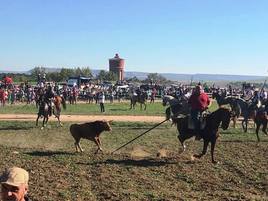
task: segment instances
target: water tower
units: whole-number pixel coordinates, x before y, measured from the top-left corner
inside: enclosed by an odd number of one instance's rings
[[[115,57],[110,59],[109,60],[109,71],[115,73],[117,75],[117,79],[120,81],[122,81],[124,78],[124,62],[125,60],[121,58],[120,58],[118,54],[115,54]]]

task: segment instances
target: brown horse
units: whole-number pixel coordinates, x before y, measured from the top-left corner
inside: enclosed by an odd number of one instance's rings
[[[54,99],[54,104],[53,113],[58,120],[59,125],[62,126],[62,124],[60,120],[61,106],[62,104],[64,111],[66,108],[66,102],[64,98],[60,96],[55,96]]]
[[[231,113],[229,109],[223,108],[219,108],[219,109],[209,114],[205,117],[206,124],[204,128],[205,129],[201,129],[199,135],[203,138],[204,142],[202,154],[194,155],[194,157],[200,158],[204,155],[206,154],[209,141],[211,144],[211,154],[212,162],[215,163],[217,162],[214,159],[214,150],[216,143],[216,142],[218,135],[218,130],[221,123],[221,125],[222,129],[226,130],[229,126],[230,121],[231,117]],[[173,123],[177,124],[177,129],[179,133],[178,137],[183,147],[183,151],[185,151],[186,145],[185,147],[184,142],[185,140],[197,135],[197,134],[194,129],[190,129],[188,125],[188,120],[189,116],[181,118],[173,118]]]

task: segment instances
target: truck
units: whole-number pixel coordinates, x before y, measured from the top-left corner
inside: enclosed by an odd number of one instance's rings
[[[82,76],[72,76],[68,78],[67,82],[67,86],[71,87],[76,86],[80,87],[83,83],[84,84],[91,82],[92,80],[91,78]]]

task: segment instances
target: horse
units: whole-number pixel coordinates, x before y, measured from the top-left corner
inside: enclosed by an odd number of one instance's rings
[[[262,125],[262,130],[264,134],[268,135],[267,132],[267,127],[268,121],[267,112],[263,111],[258,111],[256,114],[255,119],[254,117],[254,122],[256,125],[256,130],[255,130],[257,138],[257,141],[260,142],[259,133],[260,126]]]
[[[195,154],[194,157],[199,158],[206,154],[209,141],[211,144],[211,155],[212,163],[217,163],[214,159],[214,151],[216,143],[216,141],[219,135],[218,131],[220,124],[223,130],[226,130],[229,126],[229,125],[231,117],[231,112],[230,110],[226,108],[220,107],[219,109],[209,114],[205,117],[205,126],[204,128],[200,130],[200,135],[204,140],[203,150],[201,154]],[[177,125],[177,129],[179,133],[178,138],[182,145],[183,149],[184,152],[186,148],[184,141],[192,137],[197,135],[197,134],[194,129],[190,128],[189,127],[188,123],[190,116],[185,116],[187,117],[177,118],[176,117],[172,118],[173,123]]]
[[[181,99],[177,99],[172,96],[168,95],[164,95],[164,97],[162,99],[162,105],[165,106],[169,105],[169,106],[166,110],[166,119],[170,119],[171,115],[172,112],[173,116],[176,116],[180,114],[185,115],[190,113],[190,108],[188,104],[188,100],[187,97],[183,96],[179,98]]]
[[[66,110],[66,102],[64,98],[64,97],[58,95],[54,97],[54,104],[53,113],[58,120],[59,125],[62,126],[62,124],[60,120],[61,106],[62,105],[64,110]]]
[[[142,92],[138,95],[137,95],[133,93],[131,93],[129,94],[130,98],[130,109],[135,109],[135,107],[136,103],[140,103],[140,110],[142,110],[142,106],[144,106],[144,109],[145,111],[147,107],[146,103],[148,96],[146,92]]]
[[[66,102],[64,98],[58,95],[54,97],[52,101],[54,103],[51,105],[49,105],[44,96],[41,96],[38,102],[39,104],[39,108],[38,115],[36,121],[36,126],[38,126],[38,121],[41,116],[44,118],[43,121],[43,123],[41,129],[45,129],[44,128],[48,121],[50,115],[53,113],[57,119],[60,126],[64,126],[63,125],[60,120],[61,106],[62,105],[64,110],[65,108],[66,110]]]
[[[219,94],[220,93],[214,91],[212,94],[212,98],[215,99],[219,107],[229,104],[231,108],[233,114],[232,118],[231,118],[233,122],[233,126],[234,128],[236,127],[236,123],[238,118],[241,114],[241,108],[238,103],[237,105],[236,99],[237,99],[236,97],[228,96],[223,96]]]
[[[213,91],[212,94],[212,98],[215,99],[216,99],[216,101],[219,107],[223,105],[225,105],[229,104],[228,98],[227,100],[226,97],[219,94],[219,92]]]
[[[239,98],[234,98],[231,102],[230,100],[230,105],[235,116],[240,117],[238,116],[242,116],[243,117],[242,124],[242,128],[244,132],[247,132],[248,124],[249,119],[254,119],[256,115],[257,109],[257,105],[253,103],[251,103],[243,99]]]
[[[45,125],[46,124],[47,124],[49,116],[49,106],[47,102],[45,100],[44,96],[41,96],[39,100],[38,101],[39,110],[38,110],[36,122],[36,126],[38,126],[38,121],[40,117],[43,117],[43,121],[42,125],[41,130],[44,129]]]

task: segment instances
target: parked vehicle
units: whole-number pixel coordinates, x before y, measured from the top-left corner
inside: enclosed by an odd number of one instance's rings
[[[71,76],[73,77],[69,77],[67,81],[67,84],[69,87],[76,86],[80,87],[83,83],[84,84],[91,82],[92,80],[91,78],[80,76]]]

